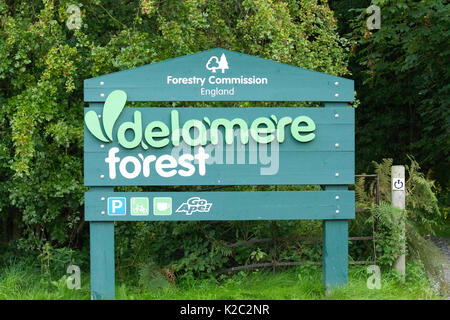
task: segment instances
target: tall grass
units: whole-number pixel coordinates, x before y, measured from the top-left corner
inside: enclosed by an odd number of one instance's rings
[[[71,290],[67,288],[66,282],[67,276],[63,276],[58,280],[51,280],[41,274],[40,270],[28,267],[19,264],[5,267],[0,270],[0,300],[73,300],[90,299],[89,279],[85,277],[81,280],[84,285],[80,290]]]
[[[322,273],[320,267],[300,267],[296,269],[280,270],[275,273],[262,270],[255,272],[241,272],[235,275],[201,280],[185,281],[176,285],[170,285],[163,288],[146,288],[119,281],[116,285],[116,299],[169,300],[175,299],[212,300],[219,299],[230,300],[243,299],[294,300],[347,299],[440,299],[433,291],[420,266],[409,264],[406,282],[402,284],[399,276],[393,272],[385,272],[381,274],[381,279],[382,286],[380,290],[368,289],[366,283],[368,276],[365,267],[351,267],[349,271],[349,282],[347,286],[335,289],[327,296],[322,281]],[[0,270],[0,299],[32,299],[51,300],[90,299],[89,276],[82,276],[81,290],[69,290],[66,285],[66,276],[62,276],[59,280],[43,279],[39,270],[27,268],[21,265],[14,265]]]

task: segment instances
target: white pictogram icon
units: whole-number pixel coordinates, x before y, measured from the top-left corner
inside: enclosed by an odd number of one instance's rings
[[[228,62],[225,55],[226,54],[222,54],[220,60],[219,59],[217,56],[211,56],[206,64],[206,69],[210,70],[212,73],[216,73],[217,68],[218,69],[221,69],[222,73],[225,73],[225,69],[229,69]]]
[[[403,178],[396,178],[392,179],[392,190],[397,191],[404,191],[405,189],[405,179]]]

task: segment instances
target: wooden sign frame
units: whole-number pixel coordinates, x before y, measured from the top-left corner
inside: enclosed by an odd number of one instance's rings
[[[190,55],[85,80],[84,99],[90,105],[85,111],[85,144],[84,159],[85,185],[91,187],[85,196],[85,219],[90,225],[91,299],[115,299],[114,221],[182,221],[205,220],[259,220],[308,219],[323,220],[323,281],[328,289],[348,282],[348,219],[354,219],[355,205],[354,191],[348,191],[348,185],[354,183],[354,109],[347,106],[354,98],[354,85],[352,80],[300,68],[223,49],[217,48]],[[254,163],[209,164],[207,173],[191,172],[191,176],[175,175],[179,170],[172,176],[151,175],[150,160],[144,160],[150,150],[155,159],[162,156],[168,159],[167,151],[179,141],[169,135],[170,113],[175,110],[178,117],[198,126],[214,123],[214,119],[240,120],[241,128],[249,126],[249,136],[256,137],[250,129],[259,130],[258,124],[252,127],[251,123],[257,119],[268,128],[272,119],[275,126],[284,117],[286,133],[279,145],[279,169],[276,174],[259,175]],[[323,186],[324,191],[250,192],[178,192],[126,193],[114,192],[113,186],[126,185],[231,185],[298,184],[315,184]],[[319,101],[324,108],[123,108],[126,101]],[[152,127],[143,133],[134,131],[134,136],[126,133],[139,125]],[[149,148],[149,142],[166,140],[161,148]],[[249,153],[262,147],[258,145],[253,149],[249,146],[245,154],[248,160]],[[122,165],[123,160],[130,162],[135,170],[130,173],[126,163]],[[155,126],[159,126],[159,134],[152,131]],[[144,174],[144,163],[149,166]]]

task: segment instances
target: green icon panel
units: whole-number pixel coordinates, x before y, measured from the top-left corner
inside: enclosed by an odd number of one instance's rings
[[[146,197],[132,197],[130,201],[130,211],[132,216],[145,216],[149,215],[149,199]]]
[[[172,198],[170,197],[154,197],[153,200],[153,214],[156,215],[171,215],[172,213]]]

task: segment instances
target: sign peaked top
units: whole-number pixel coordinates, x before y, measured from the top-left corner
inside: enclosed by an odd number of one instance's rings
[[[115,90],[122,90],[126,92],[128,101],[312,101],[335,102],[350,102],[354,100],[354,84],[353,80],[309,70],[278,62],[223,49],[217,48],[196,53],[105,75],[85,80],[84,85],[84,100],[88,102],[104,102],[109,93]]]

